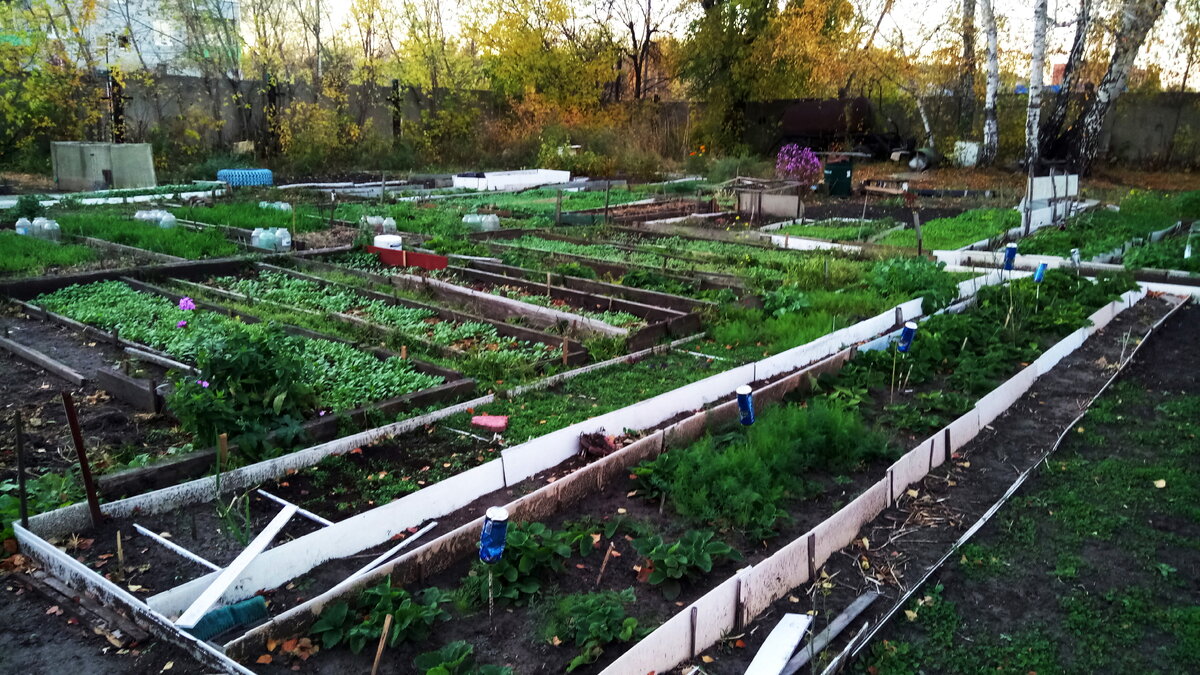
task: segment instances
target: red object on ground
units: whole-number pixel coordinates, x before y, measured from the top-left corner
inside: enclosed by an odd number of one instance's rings
[[[501,432],[506,430],[508,422],[508,415],[480,415],[478,416],[473,416],[470,423],[474,426],[495,432]]]
[[[367,245],[366,251],[377,255],[383,264],[394,267],[405,267],[414,266],[429,270],[445,269],[448,265],[448,258],[440,255],[403,250],[389,249]]]

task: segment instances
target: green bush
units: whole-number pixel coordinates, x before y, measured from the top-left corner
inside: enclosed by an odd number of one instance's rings
[[[14,220],[21,218],[33,219],[45,215],[47,209],[40,203],[44,196],[38,195],[26,194],[18,197],[16,205],[13,211]]]

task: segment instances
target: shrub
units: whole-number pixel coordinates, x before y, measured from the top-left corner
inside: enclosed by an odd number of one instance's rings
[[[14,220],[21,218],[33,219],[45,215],[46,209],[41,203],[42,196],[29,194],[25,194],[18,197],[16,205],[13,212]]]

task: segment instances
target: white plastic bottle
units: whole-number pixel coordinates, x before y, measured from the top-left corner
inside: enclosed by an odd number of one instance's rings
[[[258,248],[270,250],[275,250],[277,241],[276,235],[274,231],[268,228],[261,231],[259,238]]]
[[[58,243],[61,239],[61,230],[59,224],[54,220],[49,220],[45,223],[44,227],[45,239]]]
[[[386,217],[382,223],[382,234],[394,234],[398,231],[396,221],[391,217]]]
[[[285,228],[279,228],[275,230],[276,240],[276,250],[286,251],[290,250],[292,245],[292,239],[289,231]]]
[[[250,242],[252,247],[260,247],[261,237],[263,230],[262,228],[255,228],[252,233],[251,240]]]
[[[26,236],[31,234],[32,224],[30,220],[24,217],[21,217],[16,221],[15,226],[16,234]]]
[[[164,212],[164,213],[158,223],[158,226],[163,229],[168,229],[176,227],[176,217],[169,212]]]

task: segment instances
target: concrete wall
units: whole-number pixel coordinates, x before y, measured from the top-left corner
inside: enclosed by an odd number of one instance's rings
[[[61,190],[83,191],[112,188],[127,188],[152,187],[157,184],[150,144],[120,144],[76,142],[56,142],[51,145],[52,164],[57,188]],[[105,175],[105,171],[110,172],[111,183]]]

